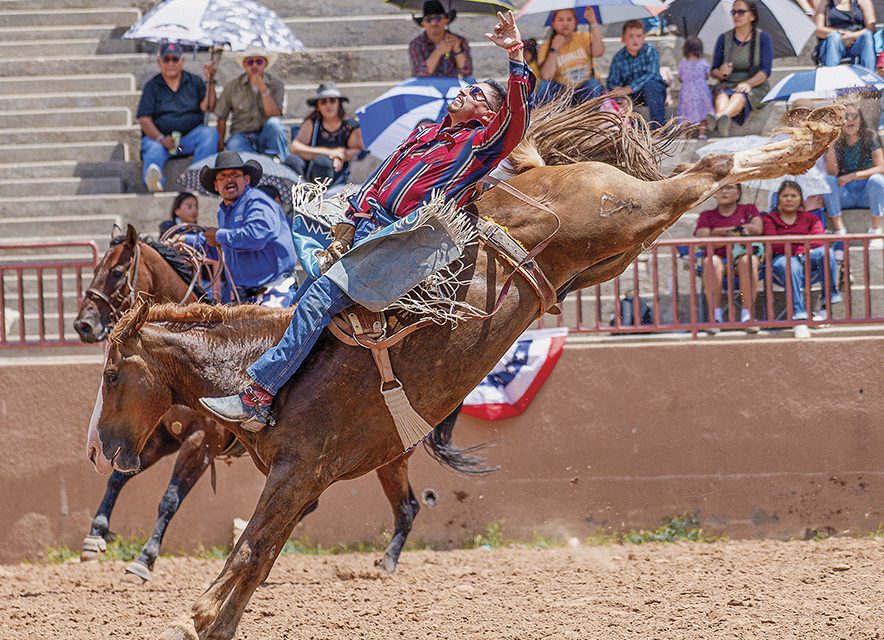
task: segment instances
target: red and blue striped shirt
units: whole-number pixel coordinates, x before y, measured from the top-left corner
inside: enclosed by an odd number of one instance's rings
[[[507,157],[523,138],[529,126],[529,101],[535,78],[525,63],[510,60],[506,101],[487,124],[476,118],[453,126],[449,115],[441,123],[419,127],[386,160],[365,183],[358,193],[350,198],[348,217],[371,217],[377,207],[396,217],[404,217],[428,201],[434,191],[442,191],[447,199],[463,205],[474,195],[477,182]]]

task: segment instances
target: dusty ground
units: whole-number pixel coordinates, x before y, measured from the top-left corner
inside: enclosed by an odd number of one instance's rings
[[[281,557],[266,584],[256,591],[236,638],[341,640],[354,638],[490,640],[664,638],[817,638],[884,639],[884,539],[832,539],[821,542],[734,542],[630,546],[405,553],[396,577],[382,577],[370,568],[373,557],[366,555]],[[0,639],[157,638],[165,624],[183,612],[222,566],[221,561],[160,558],[152,582],[143,588],[120,584],[120,563],[0,566]]]

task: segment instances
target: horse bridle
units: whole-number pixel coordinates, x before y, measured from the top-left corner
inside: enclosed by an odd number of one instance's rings
[[[124,306],[127,302],[130,307],[135,301],[137,293],[138,270],[140,263],[140,242],[136,241],[133,250],[133,257],[126,272],[126,278],[120,282],[109,296],[94,288],[90,287],[84,293],[84,297],[90,297],[96,302],[100,301],[107,305],[110,311],[109,318],[111,324],[115,324],[123,314],[125,310]],[[128,293],[124,290],[128,287]]]

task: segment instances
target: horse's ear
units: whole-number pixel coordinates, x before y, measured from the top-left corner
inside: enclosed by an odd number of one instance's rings
[[[116,336],[115,341],[120,344],[125,343],[132,337],[137,334],[146,322],[151,305],[149,301],[140,298],[135,302],[135,306],[126,313],[120,320],[118,324],[119,329],[115,332]]]
[[[136,229],[130,224],[128,224],[126,234],[126,242],[129,247],[134,247],[138,240],[138,235]]]
[[[112,241],[124,234],[123,233],[122,228],[115,222],[112,227],[111,236]]]

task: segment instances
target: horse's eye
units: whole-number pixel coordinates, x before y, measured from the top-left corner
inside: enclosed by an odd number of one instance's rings
[[[124,275],[125,273],[125,269],[121,267],[117,267],[112,270],[112,274],[113,276],[118,278]]]
[[[106,371],[104,375],[104,379],[107,384],[111,385],[115,383],[118,379],[118,373],[115,371]]]

